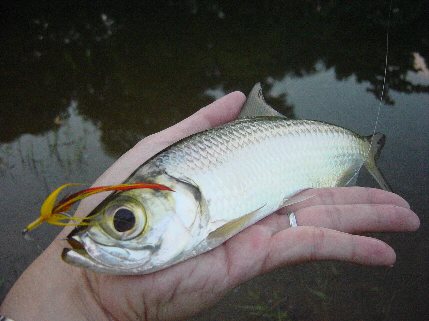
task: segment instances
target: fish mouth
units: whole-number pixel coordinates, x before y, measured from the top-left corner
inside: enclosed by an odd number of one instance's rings
[[[108,250],[109,246],[104,246],[101,244],[94,243],[85,233],[82,234],[80,229],[76,229],[69,234],[66,239],[70,247],[64,248],[61,255],[62,258],[65,262],[75,266],[88,269],[96,272],[119,275],[142,274],[148,268],[144,265],[149,260],[149,256],[136,261],[128,260],[126,256],[129,255],[129,250],[123,249],[116,249],[116,254],[110,254]],[[94,248],[98,248],[98,250],[94,258],[93,253]],[[147,254],[152,252],[145,250]],[[103,261],[99,260],[102,256]]]
[[[80,239],[77,235],[70,235],[67,237],[67,241],[72,248],[74,250],[78,250],[78,251],[82,250],[86,250],[85,249]]]
[[[111,267],[102,264],[91,257],[85,248],[83,241],[80,236],[81,228],[77,228],[68,235],[66,239],[71,248],[64,248],[61,255],[62,259],[67,263],[78,267],[85,268],[98,272],[103,273],[115,274],[115,271]]]
[[[87,268],[94,271],[104,273],[112,273],[112,270],[96,261],[92,258],[90,256],[86,250],[80,238],[77,234],[78,231],[74,231],[68,235],[66,239],[71,248],[64,248],[61,255],[62,259],[67,263],[75,266],[83,268]]]

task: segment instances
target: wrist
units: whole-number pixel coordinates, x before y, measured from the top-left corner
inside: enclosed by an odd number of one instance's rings
[[[95,295],[87,281],[85,272],[78,268],[73,267],[65,263],[61,260],[62,242],[57,238],[27,269],[21,276],[9,292],[0,308],[0,313],[16,321],[61,320],[110,320],[109,316],[105,312],[98,303]]]

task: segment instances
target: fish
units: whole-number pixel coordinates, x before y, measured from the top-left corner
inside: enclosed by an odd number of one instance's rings
[[[215,248],[241,231],[283,207],[306,200],[299,193],[305,189],[354,185],[360,170],[364,165],[383,190],[391,190],[375,163],[385,142],[385,135],[378,133],[368,136],[362,136],[342,127],[319,121],[288,119],[265,102],[260,83],[253,87],[237,120],[187,137],[164,149],[139,166],[122,184],[131,188],[124,190],[116,190],[103,201],[85,219],[70,222],[78,226],[67,236],[69,247],[63,248],[62,259],[67,263],[102,273],[121,275],[146,274],[161,270]],[[47,206],[56,213],[78,199],[70,197],[56,206]],[[150,184],[145,188],[131,187],[139,184]],[[85,189],[78,198],[87,197]]]

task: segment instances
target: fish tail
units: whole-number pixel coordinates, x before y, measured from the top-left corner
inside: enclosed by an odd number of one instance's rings
[[[378,168],[376,164],[386,140],[386,136],[381,133],[375,133],[375,134],[365,137],[370,145],[369,151],[364,164],[367,169],[372,176],[382,189],[391,192],[392,190],[388,183],[386,181],[381,172]]]

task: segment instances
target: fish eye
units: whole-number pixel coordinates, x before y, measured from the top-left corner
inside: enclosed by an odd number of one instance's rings
[[[116,202],[108,205],[103,211],[103,215],[99,219],[99,223],[102,228],[107,234],[115,239],[124,241],[125,240],[130,240],[138,236],[144,232],[147,224],[147,214],[142,204],[130,198],[122,197],[120,202]]]
[[[113,217],[113,225],[116,231],[121,232],[125,232],[130,230],[134,227],[136,220],[134,213],[129,209],[125,208],[119,208],[119,209],[115,211],[115,213]]]

